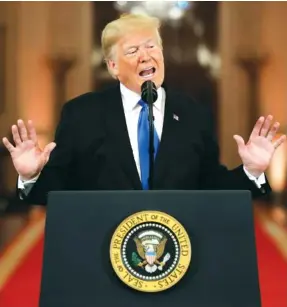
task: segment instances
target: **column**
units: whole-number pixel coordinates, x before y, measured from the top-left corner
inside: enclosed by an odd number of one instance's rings
[[[247,141],[250,134],[249,114],[250,86],[248,77],[242,68],[238,66],[238,60],[257,52],[260,44],[260,31],[262,16],[260,3],[254,2],[220,2],[219,30],[220,34],[219,39],[219,49],[222,61],[221,76],[219,82],[219,116],[218,120],[222,161],[230,168],[237,166],[241,161],[238,154],[237,145],[233,138],[233,134],[239,134]]]

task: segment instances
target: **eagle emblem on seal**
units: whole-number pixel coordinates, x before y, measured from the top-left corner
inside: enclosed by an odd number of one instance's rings
[[[163,256],[167,239],[161,232],[153,230],[147,230],[138,234],[134,239],[136,245],[137,253],[135,252],[132,253],[132,262],[135,266],[143,268],[147,273],[153,273],[157,271],[157,270],[162,271],[164,266],[171,257],[169,253],[166,253],[164,257]],[[163,257],[162,261],[160,259]]]

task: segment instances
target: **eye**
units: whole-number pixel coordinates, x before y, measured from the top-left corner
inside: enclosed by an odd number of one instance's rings
[[[129,55],[135,54],[137,52],[137,48],[133,48],[129,50],[128,50],[126,54]]]
[[[154,48],[154,44],[150,44],[146,47],[150,48]]]

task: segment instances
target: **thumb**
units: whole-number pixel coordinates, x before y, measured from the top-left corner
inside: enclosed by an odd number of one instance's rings
[[[238,135],[234,135],[233,137],[236,142],[238,146],[238,148],[239,150],[243,148],[245,145],[244,139],[240,136]]]
[[[51,153],[56,146],[56,143],[52,142],[48,144],[47,144],[44,149],[43,152],[43,154],[46,160],[48,161],[49,158]]]

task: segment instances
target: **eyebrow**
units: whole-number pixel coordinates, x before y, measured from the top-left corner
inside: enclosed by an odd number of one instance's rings
[[[127,50],[135,48],[138,48],[138,45],[131,45],[133,46],[128,46],[125,48],[123,49]]]

